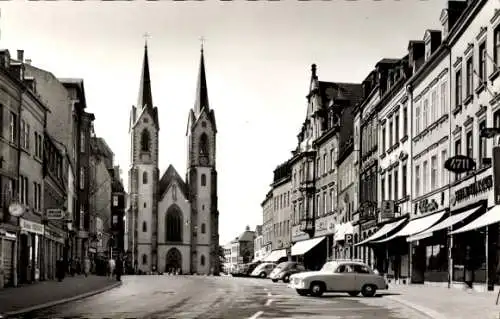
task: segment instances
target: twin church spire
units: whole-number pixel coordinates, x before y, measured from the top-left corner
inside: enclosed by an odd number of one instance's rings
[[[146,41],[144,48],[144,53],[142,69],[140,81],[138,100],[137,107],[140,110],[147,107],[153,108],[152,90],[151,85],[148,51],[148,46]],[[198,77],[194,109],[195,114],[200,114],[204,107],[209,112],[209,106],[207,85],[206,76],[203,43],[201,49],[201,54]]]

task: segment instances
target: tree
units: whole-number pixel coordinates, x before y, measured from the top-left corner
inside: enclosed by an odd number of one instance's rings
[[[222,264],[226,262],[226,259],[224,249],[222,246],[218,246],[218,254],[220,262],[220,264]]]

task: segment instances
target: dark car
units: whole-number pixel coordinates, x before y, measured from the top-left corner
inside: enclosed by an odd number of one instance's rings
[[[306,270],[304,266],[301,264],[297,262],[293,262],[287,261],[288,262],[283,262],[277,265],[275,269],[273,270],[269,276],[270,279],[274,282],[276,282],[280,280],[283,280],[283,282],[288,283],[291,275],[294,274],[302,272]]]
[[[251,262],[253,263],[242,264],[235,268],[231,273],[232,276],[235,277],[249,277],[252,272],[261,262]]]

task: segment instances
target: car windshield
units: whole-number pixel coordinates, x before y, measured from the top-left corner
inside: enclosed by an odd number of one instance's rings
[[[275,267],[277,268],[275,269],[285,269],[290,267],[293,263],[287,262],[283,262],[285,263],[281,263]]]
[[[331,262],[326,262],[321,269],[321,271],[330,272],[334,272],[337,266],[337,263]]]

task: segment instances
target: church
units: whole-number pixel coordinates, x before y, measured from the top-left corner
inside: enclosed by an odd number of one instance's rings
[[[129,130],[131,147],[130,154],[129,185],[130,209],[127,217],[129,222],[129,244],[135,269],[142,272],[179,270],[184,274],[216,274],[220,272],[217,190],[216,151],[216,138],[217,130],[214,110],[209,107],[203,47],[202,48],[194,107],[189,110],[186,133],[187,141],[187,172],[184,180],[171,164],[160,177],[159,167],[160,127],[158,109],[153,103],[148,54],[147,42],[144,48],[144,54],[137,105],[131,107]]]

